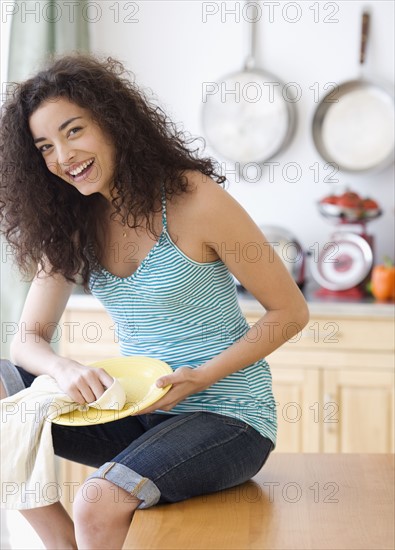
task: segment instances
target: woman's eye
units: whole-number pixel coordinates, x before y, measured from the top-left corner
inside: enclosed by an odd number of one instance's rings
[[[77,127],[70,129],[68,133],[68,135],[73,135],[77,132],[83,128],[80,127]]]
[[[51,146],[52,145],[47,144],[42,146],[38,148],[39,152],[43,153],[47,151]]]

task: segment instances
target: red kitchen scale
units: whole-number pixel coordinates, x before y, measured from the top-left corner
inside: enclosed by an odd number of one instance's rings
[[[314,294],[319,297],[332,296],[359,299],[366,295],[365,284],[369,281],[374,261],[374,247],[373,236],[368,234],[366,226],[368,222],[379,217],[382,213],[377,204],[371,199],[362,200],[357,194],[348,191],[342,195],[352,196],[359,201],[358,206],[343,206],[337,202],[339,198],[333,195],[325,198],[318,202],[320,213],[326,218],[336,223],[338,229],[330,235],[329,241],[324,245],[318,255],[311,264],[311,274],[321,287]]]

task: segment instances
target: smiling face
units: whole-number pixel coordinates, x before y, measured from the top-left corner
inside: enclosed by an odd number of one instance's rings
[[[74,187],[83,195],[89,195],[98,192],[110,201],[110,188],[113,182],[115,159],[115,148],[111,141],[105,135],[98,125],[92,118],[89,110],[82,108],[65,98],[55,98],[45,101],[34,111],[29,120],[30,130],[37,148],[41,153],[50,172],[56,175]]]

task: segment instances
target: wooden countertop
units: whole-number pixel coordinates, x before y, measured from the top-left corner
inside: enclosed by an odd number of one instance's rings
[[[361,298],[346,297],[341,294],[337,296],[333,295],[320,296],[318,292],[319,288],[314,282],[309,282],[303,289],[303,293],[308,304],[310,313],[319,316],[374,318],[394,318],[395,308],[394,302],[381,302],[376,300],[371,296],[365,296]],[[249,293],[243,290],[239,290],[239,302],[244,314],[247,316],[263,315],[265,310],[261,304]]]
[[[124,548],[130,550],[266,550],[326,549],[335,550],[394,550],[394,454],[285,454],[277,453],[271,455],[260,473],[245,484],[210,495],[197,497],[179,503],[159,505],[135,513]]]

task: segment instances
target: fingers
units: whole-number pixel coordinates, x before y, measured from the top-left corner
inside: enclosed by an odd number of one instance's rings
[[[165,397],[160,400],[155,403],[155,404],[148,407],[139,412],[139,414],[148,414],[158,410],[170,411],[178,402],[178,400],[176,399],[172,399],[170,403],[169,400]]]
[[[171,374],[165,375],[157,379],[156,384],[157,387],[165,387],[168,385],[189,380],[192,369],[187,367],[180,367]]]
[[[105,388],[109,388],[113,383],[114,382],[114,378],[107,373],[104,369],[98,368],[100,369],[94,369],[97,371],[99,379]]]
[[[104,390],[102,384],[98,381],[89,381],[82,377],[77,381],[77,387],[75,393],[82,397],[75,399],[77,403],[82,404],[90,403],[96,400],[102,394]],[[101,388],[101,393],[99,392]]]
[[[81,372],[78,378],[75,382],[76,387],[71,396],[76,402],[80,404],[91,403],[100,398],[107,388],[111,386],[114,380],[108,373],[101,369],[88,369],[88,370]]]
[[[170,379],[169,381],[167,376],[166,376],[159,378],[156,382],[156,386],[160,388],[165,387],[170,384],[172,383]]]
[[[81,405],[83,405],[87,403],[82,393],[76,388],[77,389],[72,389],[69,391],[68,392],[69,397],[75,402]]]
[[[90,369],[86,375],[85,381],[86,379],[87,385],[82,386],[82,393],[86,399],[86,403],[90,403],[97,400],[106,390],[109,387],[113,384],[114,380],[105,370],[101,369]]]
[[[65,392],[73,401],[81,405],[94,402],[113,384],[114,380],[104,369],[89,367],[75,361],[70,360],[63,368],[57,370],[55,378],[61,390]]]

